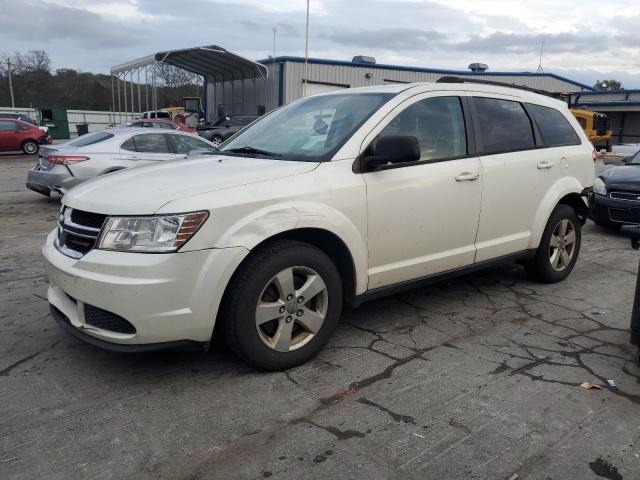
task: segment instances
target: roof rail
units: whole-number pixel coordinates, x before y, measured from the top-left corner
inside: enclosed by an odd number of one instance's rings
[[[477,79],[454,76],[442,76],[435,83],[471,83],[491,85],[519,89],[555,98],[554,94],[545,90],[535,89],[530,87],[489,80]]]

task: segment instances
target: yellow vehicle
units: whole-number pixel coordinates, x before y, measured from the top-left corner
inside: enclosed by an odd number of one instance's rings
[[[167,107],[169,108],[164,108],[160,111],[164,111],[169,113],[170,114],[172,119],[176,116],[175,115],[184,111],[184,108],[182,107]]]
[[[578,121],[587,136],[594,146],[606,146],[613,135],[613,131],[609,127],[609,122],[607,116],[604,114],[584,109],[570,109],[571,112]]]
[[[162,111],[168,112],[171,116],[172,120],[176,114],[184,112],[193,113],[197,113],[199,117],[203,116],[200,97],[183,97],[182,102],[182,106],[178,106],[163,108]]]

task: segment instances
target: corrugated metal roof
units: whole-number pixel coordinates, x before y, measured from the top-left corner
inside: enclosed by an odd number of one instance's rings
[[[521,72],[477,72],[429,68],[381,64],[371,64],[355,63],[348,61],[343,61],[314,58],[308,58],[309,64],[322,65],[328,65],[358,68],[365,68],[371,70],[381,69],[391,71],[425,73],[429,73],[442,75],[471,76],[479,78],[484,78],[521,84],[517,81],[517,77],[529,79],[534,79],[540,82],[539,85],[546,85],[558,87],[558,81],[573,85],[581,90],[594,91],[593,87],[587,85],[553,73]],[[274,62],[280,63],[284,62],[299,63],[304,63],[304,57],[286,56],[259,60],[260,63],[266,64]]]
[[[228,81],[249,78],[266,78],[268,71],[266,66],[233,53],[221,47],[214,45],[160,52],[112,67],[110,72],[114,75],[125,72],[138,69],[156,62],[160,62],[172,65],[212,79]]]

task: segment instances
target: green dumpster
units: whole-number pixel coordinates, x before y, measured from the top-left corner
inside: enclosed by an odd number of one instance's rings
[[[48,132],[52,139],[69,139],[70,137],[68,117],[66,109],[58,107],[52,108],[41,108],[41,118],[40,125],[48,127]]]

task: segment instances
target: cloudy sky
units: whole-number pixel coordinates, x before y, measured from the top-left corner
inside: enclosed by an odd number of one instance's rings
[[[640,22],[640,2],[636,0],[417,0],[311,0],[310,56],[346,60],[357,54],[373,55],[381,63],[462,69],[472,62],[486,62],[492,71],[535,71],[538,65],[540,46],[544,40],[543,69],[590,84],[601,78],[617,78],[627,87],[640,88],[640,41],[637,33]],[[110,66],[161,50],[216,44],[254,59],[265,58],[273,49],[272,26],[278,25],[276,55],[302,55],[304,51],[305,0],[0,0],[0,54],[17,50],[44,49],[51,55],[54,68],[68,67],[85,71],[108,72]]]

